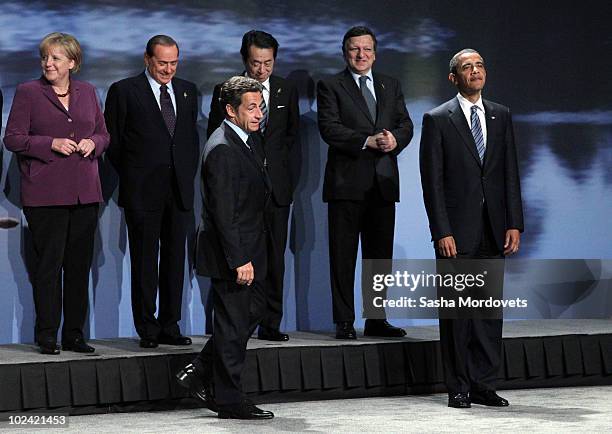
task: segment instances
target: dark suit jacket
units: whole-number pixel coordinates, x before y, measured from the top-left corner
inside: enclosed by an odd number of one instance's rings
[[[17,154],[21,175],[21,200],[23,206],[44,206],[84,204],[103,201],[99,176],[97,159],[107,148],[109,140],[98,98],[94,87],[88,83],[71,79],[69,111],[62,105],[48,81],[42,78],[18,85],[14,98],[6,128],[4,140],[7,149]],[[76,152],[68,156],[52,151],[51,146],[54,138],[69,138],[77,142],[85,138],[91,139],[96,145],[95,151],[87,158]]]
[[[277,205],[286,206],[291,204],[293,192],[297,181],[291,171],[291,165],[294,160],[295,156],[291,154],[298,130],[299,116],[298,94],[294,85],[290,82],[273,74],[270,78],[270,100],[268,105],[269,119],[263,137],[263,144],[267,161],[267,171],[272,183],[273,190],[272,195]],[[225,117],[224,109],[219,103],[221,84],[217,84],[214,89],[211,104],[207,132],[208,138],[221,124]]]
[[[176,99],[176,126],[173,138],[168,132],[159,107],[144,72],[137,76],[125,79],[112,84],[106,97],[105,114],[107,126],[111,136],[109,158],[119,174],[120,179],[119,194],[119,205],[128,209],[151,210],[162,208],[165,198],[163,194],[172,183],[173,167],[183,207],[186,211],[193,207],[194,179],[199,158],[199,142],[196,124],[198,112],[197,103],[197,90],[193,83],[176,78],[171,81]]]
[[[373,77],[377,103],[377,120],[371,119],[365,100],[349,71],[346,69],[337,75],[319,82],[317,88],[318,124],[322,139],[329,145],[323,192],[323,201],[338,200],[363,200],[367,191],[371,189],[376,179],[384,199],[390,201],[399,201],[399,173],[397,163],[397,156],[409,143],[413,134],[413,124],[406,109],[400,83],[396,80],[383,74],[373,73]],[[362,149],[367,137],[386,129],[394,134],[398,147],[388,154],[368,148]]]
[[[483,200],[486,206],[497,246],[502,251],[506,229],[523,230],[523,216],[517,157],[511,115],[508,108],[483,99],[487,130],[487,139],[484,166],[480,161],[472,134],[456,97],[424,115],[420,151],[421,178],[425,205],[429,219],[432,239],[436,241],[446,236],[453,235],[459,253],[469,253],[477,247],[482,231]]]
[[[202,161],[202,177],[203,215],[198,234],[196,258],[196,269],[198,274],[232,281],[236,279],[236,268],[252,261],[255,272],[255,280],[260,281],[265,278],[267,270],[264,211],[270,192],[271,186],[261,159],[248,149],[236,133],[224,122],[211,136],[206,144]]]

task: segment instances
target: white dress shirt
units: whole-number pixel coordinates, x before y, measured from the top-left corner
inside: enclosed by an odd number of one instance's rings
[[[375,100],[377,101],[376,94],[374,87],[373,80],[372,70],[370,69],[365,76],[367,76],[369,80],[366,80],[366,85],[372,94]],[[361,89],[359,78],[362,76],[349,70],[359,89]]]
[[[485,148],[487,143],[487,132],[486,119],[484,107],[481,96],[476,103],[473,103],[458,93],[457,98],[463,113],[467,121],[468,126],[471,128],[471,107],[475,105],[477,106],[477,113],[481,126]]]
[[[156,100],[159,108],[161,109],[160,97],[161,93],[161,84],[156,81],[149,73],[148,69],[145,69],[145,74],[147,78]],[[176,116],[176,100],[171,81],[166,84],[168,92],[172,101],[173,108]]]

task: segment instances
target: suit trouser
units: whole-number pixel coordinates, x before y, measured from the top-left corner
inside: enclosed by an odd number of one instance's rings
[[[334,322],[353,322],[355,318],[354,295],[354,280],[359,240],[361,236],[362,259],[391,259],[393,255],[393,247],[395,216],[395,202],[384,201],[381,197],[376,187],[366,200],[360,201],[337,200],[328,202],[328,218],[330,270]]]
[[[272,199],[266,209],[265,216],[268,230],[267,233],[268,271],[267,276],[263,284],[267,298],[267,307],[260,325],[269,329],[279,330],[283,314],[283,292],[285,265],[285,252],[287,240],[288,222],[290,210],[290,206],[277,206]]]
[[[439,319],[440,339],[446,384],[449,393],[453,394],[474,391],[494,390],[501,362],[502,329],[503,319]],[[504,258],[496,245],[486,212],[483,216],[481,240],[476,251],[469,254],[457,254],[458,259],[489,259]]]
[[[23,211],[28,222],[37,262],[32,278],[36,315],[35,336],[36,342],[55,342],[60,324],[63,304],[64,323],[62,329],[62,341],[67,343],[83,336],[83,327],[87,316],[88,302],[89,276],[93,255],[94,240],[98,217],[98,203],[82,205],[38,207],[24,207]]]
[[[214,386],[215,400],[218,405],[229,405],[241,403],[243,396],[241,379],[245,363],[246,349],[248,340],[261,320],[266,307],[266,298],[265,291],[260,282],[254,282],[251,286],[239,285],[232,281],[211,278],[212,286],[214,307],[213,334],[193,363],[205,384],[212,380]]]
[[[132,309],[135,327],[140,338],[157,339],[160,335],[175,336],[180,334],[178,322],[181,318],[181,310],[184,273],[186,230],[191,211],[185,211],[182,207],[175,180],[172,185],[163,204],[163,208],[154,210],[143,210],[125,209],[125,214],[128,232],[131,266],[131,289]],[[157,292],[159,286],[159,317],[155,318]]]

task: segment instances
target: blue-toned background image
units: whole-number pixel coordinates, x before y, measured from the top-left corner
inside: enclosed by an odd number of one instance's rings
[[[349,27],[360,24],[370,26],[379,38],[375,70],[399,78],[416,131],[408,148],[400,154],[401,202],[397,204],[394,258],[428,259],[434,257],[421,191],[418,158],[422,114],[454,96],[457,90],[448,82],[448,61],[454,53],[465,47],[477,49],[485,59],[488,74],[484,97],[512,108],[520,165],[526,230],[521,240],[520,258],[558,259],[612,258],[610,219],[612,212],[612,83],[608,73],[612,68],[611,6],[607,2],[589,1],[534,2],[397,0],[361,1],[184,1],[65,1],[4,1],[0,15],[0,84],[4,97],[2,136],[17,83],[40,77],[38,43],[48,32],[59,31],[74,34],[84,48],[84,63],[77,77],[96,85],[102,105],[111,82],[142,72],[145,41],[161,32],[177,39],[181,51],[177,76],[195,82],[200,92],[200,140],[203,148],[213,85],[243,70],[239,50],[242,35],[253,27],[273,34],[281,44],[274,72],[296,82],[300,94],[301,128],[293,159],[300,175],[292,210],[289,245],[286,253],[285,302],[282,330],[331,330],[332,320],[327,233],[327,208],[321,194],[327,146],[320,138],[316,122],[315,84],[319,79],[342,69],[341,38]],[[117,175],[108,162],[101,162],[100,171],[106,204],[101,207],[91,276],[89,322],[85,329],[93,339],[135,335],[130,306],[129,252],[124,216],[117,204]],[[19,173],[15,156],[3,149],[0,159],[0,216],[19,219],[19,227],[0,231],[0,343],[34,341],[34,309],[28,271],[32,263],[31,239],[19,204]],[[186,334],[204,334],[206,329],[209,281],[194,274],[186,270],[181,329]],[[194,231],[199,223],[201,203],[198,193],[190,230]],[[355,283],[356,305],[361,306],[360,266]],[[398,325],[416,324],[419,320],[405,320]],[[193,251],[193,235],[187,248]]]

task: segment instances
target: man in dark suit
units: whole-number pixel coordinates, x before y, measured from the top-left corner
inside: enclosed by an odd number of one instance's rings
[[[420,151],[421,176],[424,199],[437,258],[500,258],[517,252],[523,227],[522,204],[516,150],[511,116],[508,108],[482,98],[481,94],[487,78],[483,58],[473,49],[465,49],[454,55],[450,62],[449,80],[459,89],[457,96],[424,115]],[[495,386],[501,355],[502,319],[444,319],[439,320],[443,360],[450,407],[467,408],[473,403],[495,406],[507,406],[509,402],[496,394]]]
[[[191,345],[191,339],[181,335],[178,324],[180,319],[184,273],[186,230],[193,205],[193,185],[199,154],[199,141],[196,127],[197,115],[197,92],[194,84],[175,77],[179,58],[178,44],[169,36],[157,35],[148,41],[144,58],[146,69],[139,75],[116,82],[110,88],[106,99],[105,118],[111,137],[109,157],[120,176],[119,203],[124,209],[128,231],[131,263],[132,312],[142,348],[155,348],[159,343],[174,345]],[[157,290],[159,286],[159,314],[155,317]]]
[[[323,200],[328,203],[329,249],[334,320],[337,339],[356,339],[354,324],[354,277],[359,239],[361,235],[362,258],[367,259],[392,259],[395,216],[395,202],[399,201],[399,174],[396,157],[410,142],[413,132],[413,124],[406,109],[400,83],[396,79],[371,71],[376,55],[376,37],[367,27],[353,27],[344,35],[342,46],[347,68],[336,75],[318,83],[317,96],[319,130],[324,141],[329,145],[323,190]],[[400,337],[405,335],[405,330],[391,326],[385,319],[366,319],[364,335]]]
[[[287,341],[290,335],[280,332],[280,325],[283,314],[283,286],[285,265],[284,260],[287,238],[289,214],[292,197],[297,180],[290,169],[295,161],[294,143],[297,135],[299,116],[298,94],[294,85],[279,76],[272,75],[279,45],[276,39],[267,32],[252,30],[244,34],[240,51],[245,68],[245,75],[258,81],[263,86],[262,119],[259,131],[267,170],[272,183],[272,198],[266,211],[266,218],[269,230],[267,239],[270,268],[264,285],[267,296],[267,309],[258,331],[259,339],[275,341]],[[214,87],[207,131],[208,138],[219,126],[225,117],[225,109],[219,104],[220,84]]]
[[[218,412],[218,418],[253,419],[268,419],[274,417],[273,413],[259,409],[244,397],[241,384],[248,340],[260,321],[266,306],[266,296],[263,284],[268,269],[264,213],[270,195],[271,185],[258,150],[259,140],[255,138],[263,116],[260,106],[262,98],[262,86],[254,79],[238,75],[225,82],[220,89],[220,103],[225,107],[226,119],[215,131],[206,144],[202,161],[202,187],[204,210],[198,235],[196,266],[198,274],[210,277],[212,282],[214,319],[212,336],[196,359],[177,374],[179,384],[187,388],[209,408]],[[210,392],[210,382],[214,385],[215,396],[214,402]]]

